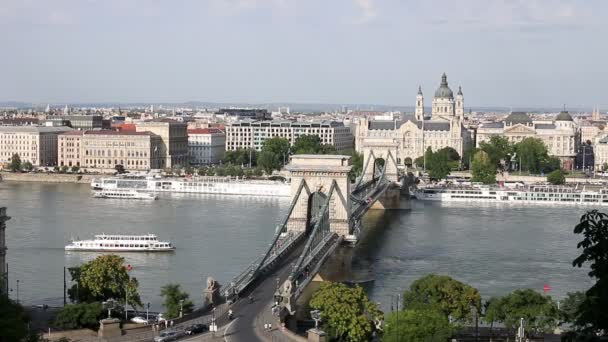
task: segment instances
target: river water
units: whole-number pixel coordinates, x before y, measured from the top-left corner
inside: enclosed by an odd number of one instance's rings
[[[18,278],[20,300],[29,304],[61,304],[63,293],[63,266],[71,267],[93,259],[100,253],[63,251],[70,237],[89,238],[98,233],[144,234],[155,233],[161,240],[170,241],[178,248],[174,253],[124,253],[125,261],[133,266],[132,275],[139,279],[142,302],[151,302],[151,309],[161,309],[160,287],[171,282],[180,284],[196,302],[200,303],[206,279],[210,275],[224,284],[264,251],[289,205],[289,199],[280,199],[192,194],[162,194],[158,202],[93,199],[88,185],[1,182],[0,187],[0,206],[6,206],[11,220],[7,222],[6,234],[11,295],[15,299]],[[542,290],[544,284],[550,284],[553,297],[562,298],[567,292],[588,288],[591,282],[584,269],[573,268],[570,263],[577,255],[576,242],[580,239],[571,232],[585,208],[557,206],[552,207],[464,204],[452,205],[414,201],[412,210],[399,212],[369,212],[364,221],[364,239],[349,254],[349,278],[372,281],[367,283],[369,294],[387,310],[392,296],[406,289],[412,281],[428,273],[447,274],[477,287],[484,297],[503,294],[514,289],[526,287]]]

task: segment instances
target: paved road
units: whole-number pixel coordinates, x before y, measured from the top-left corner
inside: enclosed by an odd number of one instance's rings
[[[292,269],[292,265],[301,254],[304,246],[303,241],[299,247],[294,249],[285,259],[274,272],[268,275],[250,291],[254,298],[253,304],[247,299],[248,293],[243,294],[243,299],[233,305],[232,309],[235,315],[235,320],[226,327],[225,336],[225,341],[230,342],[273,341],[291,341],[288,339],[278,339],[283,336],[277,328],[277,318],[271,315],[271,306],[273,301],[273,297],[277,287],[277,277],[280,285],[286,280]],[[264,323],[272,323],[275,332],[268,332],[264,331]]]

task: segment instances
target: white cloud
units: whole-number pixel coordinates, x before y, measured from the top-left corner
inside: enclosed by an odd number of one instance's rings
[[[361,12],[360,16],[355,23],[362,24],[368,23],[374,20],[378,15],[378,11],[374,3],[374,0],[354,0],[354,4]]]

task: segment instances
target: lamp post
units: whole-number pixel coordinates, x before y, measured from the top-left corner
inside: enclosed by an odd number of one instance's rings
[[[149,312],[150,304],[148,301],[146,311],[146,321],[150,320],[149,319]]]
[[[19,284],[20,280],[18,278],[16,281],[16,287],[17,303],[19,303]]]
[[[311,318],[315,321],[315,329],[318,330],[318,324],[321,319],[321,314],[320,310],[312,310],[314,311],[310,311]]]
[[[184,300],[182,299],[179,301],[180,305],[180,318],[184,317],[183,316],[183,306]]]

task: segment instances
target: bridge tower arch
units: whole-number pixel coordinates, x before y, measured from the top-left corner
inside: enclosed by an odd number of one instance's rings
[[[398,147],[398,142],[378,141],[364,141],[361,149],[364,157],[363,162],[364,167],[363,174],[363,183],[373,179],[376,172],[376,159],[384,159],[385,175],[389,181],[396,183],[398,182],[398,172],[396,159]]]
[[[336,185],[334,192],[329,200],[329,213],[330,231],[342,236],[349,234],[350,195],[350,182],[348,176],[351,169],[350,156],[342,155],[303,155],[291,155],[290,164],[286,166],[291,178],[291,192],[293,197],[297,194],[300,183],[304,180],[305,185],[298,198],[293,211],[287,222],[287,231],[306,231],[315,215],[321,208],[334,181]]]

